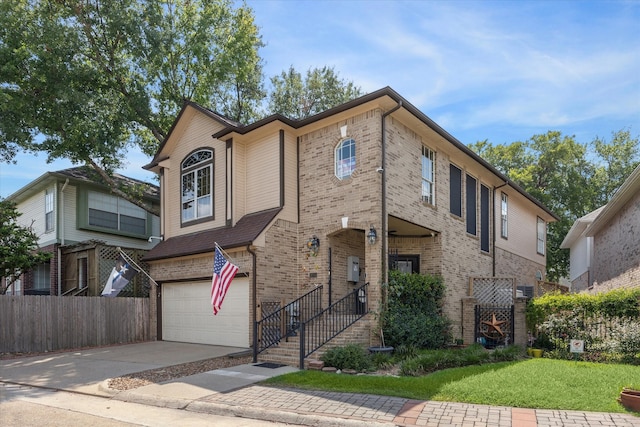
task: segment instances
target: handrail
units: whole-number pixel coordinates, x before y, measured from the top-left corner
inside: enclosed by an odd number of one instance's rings
[[[319,313],[312,317],[300,323],[300,344],[299,365],[300,369],[304,369],[304,359],[309,355],[328,342],[364,316],[369,312],[368,306],[367,289],[370,283],[366,282],[363,286],[354,290]]]
[[[322,286],[321,285],[273,312],[263,316],[261,320],[254,323],[253,344],[253,363],[257,362],[257,355],[269,348],[277,344],[284,338],[296,335],[300,324],[322,311]]]

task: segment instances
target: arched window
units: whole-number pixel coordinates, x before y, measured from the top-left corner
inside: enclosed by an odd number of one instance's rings
[[[208,149],[203,149],[194,152],[184,159],[181,165],[181,201],[182,223],[213,216],[213,151]]]
[[[342,180],[351,176],[355,169],[356,165],[356,145],[354,139],[345,139],[338,144],[335,149],[335,174],[337,178]]]

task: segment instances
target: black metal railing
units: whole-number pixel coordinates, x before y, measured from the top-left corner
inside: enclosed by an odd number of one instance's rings
[[[363,317],[369,312],[368,305],[367,291],[369,283],[365,283],[362,287],[355,289],[344,297],[331,305],[321,312],[312,317],[300,322],[299,326],[300,338],[299,368],[304,369],[304,359],[309,355],[321,347]]]
[[[271,308],[264,310],[267,306],[263,307],[262,319],[254,323],[253,344],[253,358],[255,363],[257,360],[257,355],[269,348],[277,344],[283,339],[288,339],[288,337],[297,335],[300,324],[315,316],[322,311],[322,285],[309,292],[278,309]]]

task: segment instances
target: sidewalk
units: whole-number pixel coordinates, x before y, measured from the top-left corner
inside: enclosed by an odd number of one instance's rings
[[[149,342],[7,360],[0,360],[0,382],[19,384],[90,394],[118,400],[162,407],[176,408],[197,412],[258,419],[307,426],[369,426],[508,427],[570,427],[640,427],[640,418],[627,414],[529,409],[433,401],[418,401],[401,398],[363,394],[327,392],[267,387],[256,384],[270,377],[298,370],[287,366],[264,366],[249,364],[211,371],[125,391],[112,390],[107,387],[109,379],[126,374],[229,354],[243,349],[227,347],[161,342]]]

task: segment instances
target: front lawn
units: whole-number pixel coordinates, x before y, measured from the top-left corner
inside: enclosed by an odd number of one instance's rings
[[[401,397],[412,399],[460,402],[530,408],[576,410],[603,412],[625,412],[624,408],[616,401],[623,386],[640,388],[640,367],[620,364],[605,364],[546,359],[529,359],[521,361],[493,363],[441,370],[428,375],[417,377],[400,377],[373,375],[353,375],[326,373],[317,371],[302,371],[269,379],[263,384],[330,391],[374,394]]]

